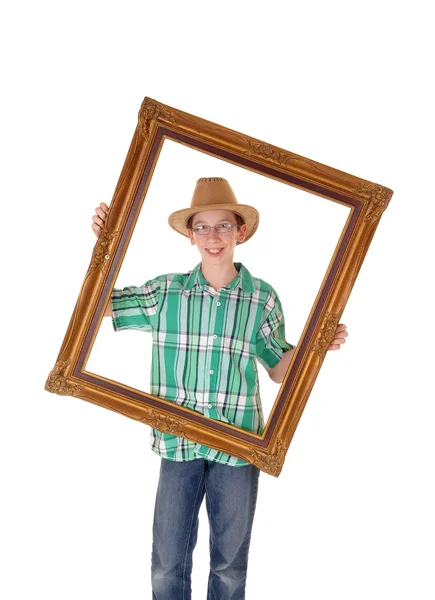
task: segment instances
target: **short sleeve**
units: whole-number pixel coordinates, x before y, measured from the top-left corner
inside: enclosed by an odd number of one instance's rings
[[[277,365],[280,361],[284,353],[296,347],[285,340],[285,322],[280,301],[276,292],[272,290],[267,300],[264,311],[265,315],[256,337],[256,354],[259,361],[268,371]]]
[[[115,331],[126,329],[136,329],[144,331],[152,331],[161,298],[161,290],[162,282],[158,279],[147,282],[144,286],[136,287],[132,286],[121,289],[114,289],[111,296],[112,308],[112,321]]]

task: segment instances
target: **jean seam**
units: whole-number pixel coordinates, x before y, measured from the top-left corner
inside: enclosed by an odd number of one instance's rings
[[[211,531],[210,540],[210,545],[209,552],[211,556],[211,554],[214,544],[214,542],[212,534],[214,530],[213,527],[213,515],[214,517],[213,510],[213,504],[210,495],[207,494],[207,499],[209,503],[210,509],[209,519],[210,523],[210,533]]]
[[[248,533],[245,541],[250,545],[251,538],[254,518],[258,496],[259,478],[259,473],[255,475],[255,482],[253,488],[253,493],[251,497],[251,504],[250,521],[250,525]]]
[[[259,479],[259,472],[254,472],[255,481],[253,485],[251,497],[250,524],[249,529],[245,538],[243,545],[245,548],[247,553],[249,553],[253,524],[253,523],[258,495]],[[245,580],[243,586],[243,593],[245,593],[247,577],[248,565],[248,560],[246,563]]]
[[[182,565],[182,600],[184,600],[185,594],[185,582],[186,580],[185,575],[187,559],[188,555],[191,536],[192,532],[193,522],[195,516],[199,493],[201,489],[204,479],[204,473],[201,477],[200,482],[198,486],[193,507],[192,516],[187,537],[185,549],[185,553]]]
[[[210,534],[210,544],[209,551],[210,563],[210,567],[211,569],[212,552],[214,544],[213,535],[214,528],[213,527],[213,506],[211,498],[209,494],[207,494],[207,489],[206,492],[206,501],[208,501],[209,505],[209,512]],[[211,574],[211,578],[212,580],[215,576],[214,572],[213,571]],[[207,592],[207,598],[209,598],[210,589],[208,589]],[[210,588],[210,586],[207,587]]]

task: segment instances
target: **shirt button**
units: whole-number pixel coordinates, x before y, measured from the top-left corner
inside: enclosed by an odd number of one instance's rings
[[[210,404],[208,404],[208,408],[211,409],[212,407],[212,405]]]
[[[217,306],[220,306],[222,304],[219,302],[217,302]]]
[[[217,335],[215,333],[213,336],[213,339],[217,339]]]
[[[211,369],[209,373],[211,374],[214,374],[214,371],[212,370]]]

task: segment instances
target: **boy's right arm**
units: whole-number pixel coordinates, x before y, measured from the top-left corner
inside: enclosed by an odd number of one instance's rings
[[[105,203],[101,203],[95,210],[95,214],[92,218],[93,222],[92,229],[97,237],[99,237],[104,227],[108,212],[109,208]],[[111,317],[113,316],[112,309],[110,301],[105,311],[104,316]]]

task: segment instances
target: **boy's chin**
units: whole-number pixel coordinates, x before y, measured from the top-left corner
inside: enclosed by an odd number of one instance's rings
[[[220,257],[216,257],[214,258],[206,255],[202,257],[202,261],[207,264],[214,265],[223,264],[224,261]]]

